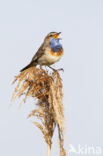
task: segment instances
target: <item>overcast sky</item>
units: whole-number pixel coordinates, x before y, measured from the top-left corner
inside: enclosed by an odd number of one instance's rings
[[[53,1],[45,0],[9,0],[0,1],[0,76],[0,123],[0,156],[41,156],[45,156],[47,148],[41,133],[26,117],[35,106],[32,100],[29,100],[18,110],[19,99],[12,107],[8,108],[10,103],[11,96],[14,88],[11,84],[14,78],[25,65],[27,65],[43,41],[46,34],[52,31],[62,32],[62,42],[64,49],[64,55],[60,62],[54,65],[57,69],[63,67],[65,71],[62,75],[63,80],[64,92],[65,124],[66,129],[65,140],[65,148],[69,154],[69,145],[78,146],[78,144],[91,146],[90,145],[103,147],[103,0],[51,0]],[[57,133],[56,131],[53,138],[52,156],[59,156]],[[74,156],[74,153],[70,153],[70,156]]]

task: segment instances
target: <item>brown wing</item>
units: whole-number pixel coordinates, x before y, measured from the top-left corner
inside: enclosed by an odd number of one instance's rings
[[[38,62],[38,59],[44,54],[45,50],[44,44],[43,43],[36,53],[32,59],[31,63],[32,62]]]
[[[33,66],[36,66],[38,63],[38,59],[43,55],[45,51],[45,47],[43,43],[36,53],[29,64],[20,71],[21,72]]]

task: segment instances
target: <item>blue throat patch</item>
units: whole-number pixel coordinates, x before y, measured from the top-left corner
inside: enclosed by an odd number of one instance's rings
[[[51,39],[50,41],[50,45],[53,52],[57,52],[61,51],[62,47],[61,43],[58,41],[61,39]]]

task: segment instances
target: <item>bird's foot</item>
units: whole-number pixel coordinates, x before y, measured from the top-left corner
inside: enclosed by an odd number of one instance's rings
[[[62,68],[56,70],[61,71],[65,72],[64,71],[64,69]]]
[[[64,73],[64,69],[63,68],[57,69],[55,69],[50,66],[47,66],[54,71],[63,71]]]

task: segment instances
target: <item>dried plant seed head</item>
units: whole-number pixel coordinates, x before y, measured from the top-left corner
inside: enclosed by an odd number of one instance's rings
[[[41,122],[37,122],[33,121],[33,125],[34,123],[41,131],[47,144],[51,149],[52,142],[52,138],[56,125],[58,128],[59,139],[60,145],[60,156],[67,156],[63,147],[64,139],[64,128],[63,124],[64,120],[64,116],[63,103],[62,104],[63,99],[62,86],[62,81],[60,77],[59,72],[55,70],[50,75],[49,72],[42,69],[40,69],[36,67],[32,67],[25,70],[15,77],[15,80],[12,82],[15,83],[17,82],[17,85],[15,89],[12,97],[12,101],[14,101],[19,97],[24,96],[23,101],[25,102],[28,97],[32,97],[36,103],[36,108],[30,113],[28,117],[37,118]]]

